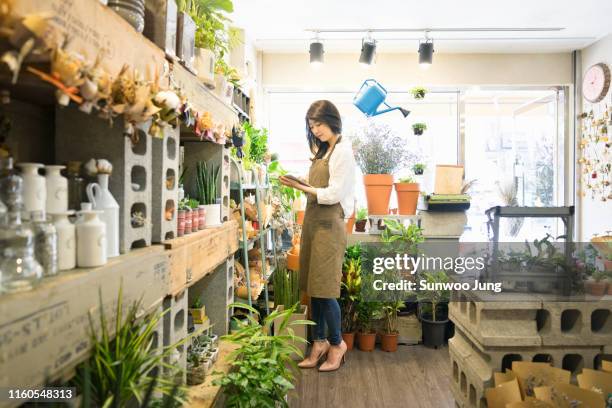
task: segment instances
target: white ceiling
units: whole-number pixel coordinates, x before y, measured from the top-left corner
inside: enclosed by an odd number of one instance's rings
[[[561,27],[562,31],[542,32],[431,32],[436,52],[464,53],[468,52],[487,53],[516,52],[533,53],[568,52],[585,47],[612,32],[612,0],[583,0],[579,1],[561,0],[422,0],[418,1],[410,0],[309,0],[305,1],[287,0],[234,0],[234,12],[231,16],[234,24],[245,29],[249,38],[254,41],[257,48],[266,52],[307,52],[309,42],[315,36],[304,29],[361,29],[416,28],[541,28]],[[375,33],[374,38],[378,39],[378,52],[416,52],[422,33]],[[326,52],[358,52],[364,33],[347,33],[331,34],[321,33]]]

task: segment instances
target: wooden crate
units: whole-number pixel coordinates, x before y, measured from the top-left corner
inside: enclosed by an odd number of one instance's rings
[[[175,295],[213,271],[231,255],[238,250],[238,223],[234,220],[223,223],[220,227],[209,228],[178,238],[163,242],[169,252],[170,268],[170,284],[168,294]]]
[[[94,324],[99,322],[98,314],[101,294],[108,322],[114,322],[117,297],[122,284],[124,305],[128,305],[142,297],[144,309],[150,310],[160,303],[168,291],[168,258],[162,246],[154,246],[133,251],[128,254],[113,258],[104,266],[91,269],[77,269],[45,280],[33,290],[19,294],[3,295],[0,299],[0,387],[16,387],[31,388],[43,385],[45,380],[52,380],[68,372],[88,356],[90,345],[90,326],[88,314],[92,312]]]

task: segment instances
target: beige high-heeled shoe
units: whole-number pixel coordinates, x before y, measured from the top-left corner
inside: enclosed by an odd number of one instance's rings
[[[346,358],[347,346],[343,340],[338,346],[331,346],[329,351],[327,360],[319,368],[319,372],[327,372],[334,371],[339,369],[342,363],[346,362]]]
[[[322,358],[326,356],[331,346],[327,340],[322,341],[314,341],[312,349],[310,355],[301,362],[297,364],[299,368],[312,368],[316,367],[319,362]]]

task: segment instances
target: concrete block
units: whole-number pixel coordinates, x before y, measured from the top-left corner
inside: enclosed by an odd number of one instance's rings
[[[458,237],[462,235],[465,226],[467,222],[467,216],[465,211],[453,212],[435,212],[422,210],[418,212],[421,217],[421,225],[425,237]]]
[[[163,304],[164,310],[169,310],[164,316],[164,345],[167,346],[174,344],[187,336],[187,323],[188,303],[187,292],[184,291],[178,295],[166,297]]]
[[[168,127],[165,130],[163,139],[155,138],[152,140],[153,156],[152,163],[154,163],[152,174],[152,241],[158,243],[162,242],[169,239],[173,239],[176,235],[178,200],[178,181],[180,176],[178,166],[178,149],[179,145],[180,129],[172,129]],[[171,214],[171,219],[167,219],[166,214]]]
[[[64,163],[71,160],[87,161],[92,158],[106,158],[113,164],[113,172],[109,181],[109,188],[120,207],[120,253],[126,253],[132,248],[148,246],[151,244],[152,192],[152,141],[148,133],[149,123],[137,126],[138,142],[135,146],[129,137],[124,136],[124,124],[122,118],[116,118],[111,125],[106,121],[91,115],[86,114],[73,107],[63,108],[57,107],[55,115],[56,136],[55,141],[55,155],[57,163]],[[147,221],[142,227],[132,228],[131,216],[134,211],[142,211]]]
[[[561,302],[551,301],[545,301],[539,314],[538,325],[543,344],[547,346],[602,346],[612,344],[612,300],[601,299],[597,301]]]
[[[474,351],[469,343],[461,336],[455,335],[449,342],[449,353],[451,362],[453,395],[459,402],[461,406],[470,407],[486,407],[486,403],[483,398],[485,389],[493,386],[493,373],[485,360],[479,353]]]

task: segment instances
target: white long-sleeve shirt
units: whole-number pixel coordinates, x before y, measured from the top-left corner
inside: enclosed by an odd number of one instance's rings
[[[329,171],[330,175],[328,187],[322,188],[316,188],[317,194],[317,200],[319,204],[330,205],[340,203],[343,210],[345,218],[349,218],[352,214],[354,210],[355,196],[355,175],[356,163],[354,157],[351,143],[347,138],[343,138],[336,145],[329,160]]]

